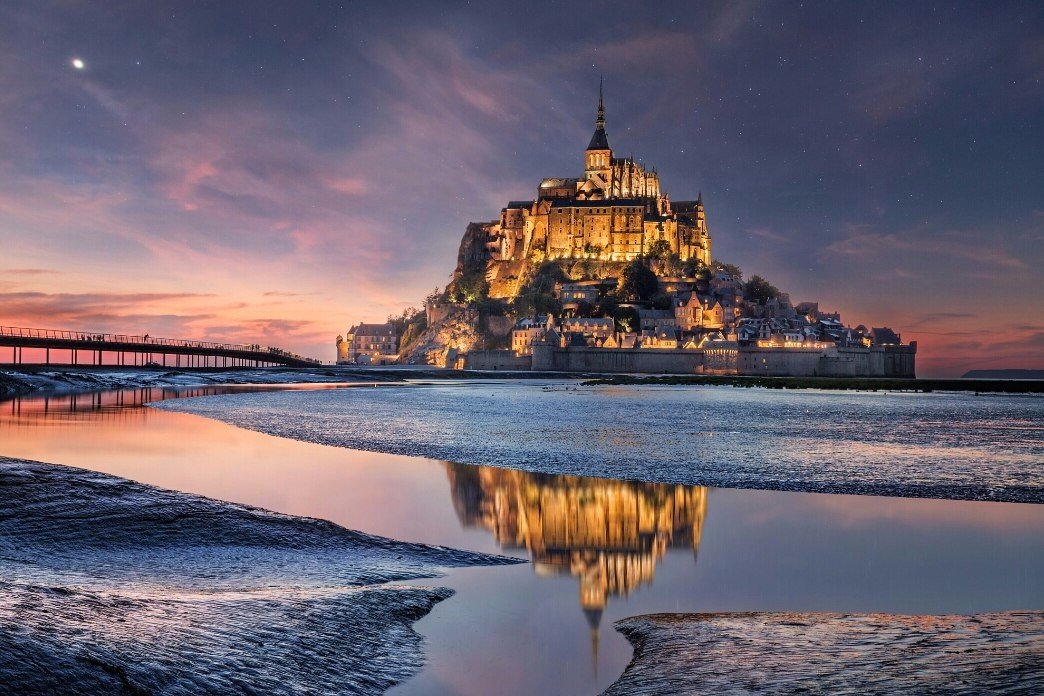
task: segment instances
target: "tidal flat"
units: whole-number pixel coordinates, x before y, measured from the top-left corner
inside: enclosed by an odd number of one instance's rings
[[[635,617],[615,624],[635,646],[635,656],[624,675],[605,692],[609,696],[732,692],[845,693],[947,693],[955,694],[1040,693],[1044,686],[1044,612],[1013,612],[967,616],[910,616],[886,614],[772,613],[698,615],[670,614]]]
[[[236,693],[245,689],[270,693],[379,693],[414,673],[421,662],[421,638],[410,627],[436,603],[452,595],[451,590],[388,584],[439,574],[445,568],[465,565],[515,563],[513,559],[400,542],[347,530],[325,521],[291,516],[152,487],[110,475],[31,461],[0,458],[0,637],[0,691],[7,693]]]
[[[950,634],[956,625],[993,625],[959,644],[967,657],[928,671],[913,692],[942,692],[986,651],[998,660],[1030,660],[1039,654],[1040,609],[1044,604],[1044,509],[1037,504],[747,489],[668,480],[659,464],[645,480],[627,473],[635,451],[649,446],[632,434],[664,399],[662,389],[630,388],[637,396],[589,392],[573,381],[440,383],[339,389],[333,384],[262,393],[249,386],[146,389],[26,398],[0,406],[0,455],[73,465],[72,489],[136,490],[135,500],[169,495],[130,526],[130,548],[117,535],[103,552],[55,552],[44,524],[15,521],[16,550],[49,560],[11,566],[60,576],[60,582],[27,582],[0,624],[0,652],[21,665],[52,663],[51,669],[19,673],[45,693],[68,666],[93,669],[97,693],[115,693],[178,678],[186,693],[236,693],[278,675],[288,692],[371,693],[389,688],[396,694],[482,694],[493,684],[504,694],[628,692],[642,678],[644,693],[694,692],[715,674],[729,688],[771,692],[788,691],[787,672],[738,674],[734,665],[765,663],[774,649],[796,674],[817,666],[801,657],[808,631],[773,629],[773,616],[787,613],[817,627],[821,653],[850,648],[838,616],[874,616],[866,666],[883,672],[915,641],[929,643]],[[404,558],[382,557],[369,581],[351,576],[375,559],[364,549],[301,554],[265,540],[215,549],[190,532],[181,551],[177,524],[211,513],[177,501],[205,495],[212,504],[325,526],[407,548]],[[1014,459],[1006,477],[1037,444],[1032,397],[1009,397],[1027,405],[977,411],[948,431],[916,401],[908,418],[946,476],[966,476],[971,454]],[[687,409],[666,398],[669,428],[687,428],[691,442],[667,441],[652,460],[680,446],[697,462],[724,456],[718,441],[743,437],[737,428],[717,434],[685,424],[715,416],[718,393],[773,397],[781,392],[686,388]],[[706,630],[707,616],[751,632],[751,651],[738,663],[672,652],[670,636],[688,636],[688,622],[699,616],[709,644],[725,635]],[[843,422],[865,413],[842,400],[835,424],[822,427],[830,448],[858,447],[860,472],[896,454],[878,428],[846,429]],[[590,438],[572,438],[573,461],[547,459],[544,451],[569,445],[547,437],[556,421],[563,432],[582,422],[597,432],[599,414],[625,435],[613,443],[622,464],[588,455]],[[347,440],[409,433],[413,427],[429,441],[457,448],[455,459],[359,450]],[[201,650],[203,670],[189,680],[177,655],[148,660],[126,647],[143,636],[160,645],[223,645],[224,662]],[[809,424],[830,393],[786,392],[799,406],[783,409],[771,398],[766,408]],[[497,466],[480,465],[458,446],[466,426],[469,438],[516,450]],[[342,644],[352,627],[373,638],[367,662],[390,670],[374,675],[352,657],[354,648]],[[232,649],[233,644],[273,654],[267,672]],[[514,440],[504,418],[524,420],[539,437]],[[946,413],[964,408],[941,394],[889,396],[937,401]],[[187,511],[162,532],[141,529],[163,521],[164,508]],[[1018,691],[1027,674],[999,671],[997,683]],[[1019,441],[982,452],[992,429]],[[83,528],[82,537],[101,539],[106,514]],[[226,617],[244,625],[225,636],[209,632]],[[316,444],[305,433],[333,431],[341,444]],[[439,553],[479,555],[462,565],[435,560]],[[279,671],[293,649],[309,653],[291,671]],[[659,687],[654,667],[687,680]],[[471,565],[500,555],[528,564]],[[75,538],[76,518],[64,518],[55,528]],[[786,464],[777,434],[764,449]],[[1039,484],[1039,473],[1026,466],[1021,484]],[[309,650],[328,641],[345,655]],[[222,412],[254,430],[217,421]],[[549,407],[539,417],[527,408],[542,401]],[[399,405],[405,420],[383,421]],[[275,431],[284,425],[298,432],[293,440]],[[76,630],[54,631],[50,616]],[[605,407],[606,399],[624,403],[621,413]],[[666,611],[677,623],[653,626]],[[69,599],[48,587],[70,588]],[[631,649],[642,626],[641,650]],[[816,433],[806,427],[803,448]],[[109,476],[122,482],[97,488]]]
[[[418,383],[384,390],[364,389],[256,393],[167,401],[157,407],[201,415],[274,435],[340,447],[527,470],[533,472],[733,488],[1036,503],[1044,503],[1044,398],[1020,395],[978,397],[960,393],[935,394],[808,391],[739,390],[728,387],[590,386],[573,382],[521,382],[491,380],[450,383]]]

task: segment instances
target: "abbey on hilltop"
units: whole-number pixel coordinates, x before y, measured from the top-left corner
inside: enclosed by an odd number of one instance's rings
[[[659,248],[679,256],[682,261],[694,259],[707,266],[711,261],[711,239],[707,227],[702,197],[687,201],[672,201],[661,189],[658,173],[629,158],[615,158],[605,127],[605,112],[602,91],[600,87],[595,130],[584,153],[584,174],[578,178],[545,178],[540,183],[534,200],[512,201],[501,211],[500,220],[484,226],[487,249],[491,260],[510,261],[537,256],[544,259],[589,258],[612,261],[631,261]]]
[[[702,194],[689,201],[674,201],[662,190],[658,172],[630,158],[615,157],[607,135],[603,93],[600,86],[594,132],[584,152],[582,177],[542,179],[532,200],[509,202],[494,221],[469,223],[461,241],[455,269],[447,286],[425,297],[424,309],[409,308],[384,324],[359,324],[337,339],[338,362],[361,364],[399,362],[491,370],[539,370],[583,372],[734,374],[768,376],[913,377],[917,342],[905,344],[891,328],[844,324],[839,313],[821,311],[817,301],[792,303],[788,295],[757,274],[745,279],[739,267],[713,258]]]

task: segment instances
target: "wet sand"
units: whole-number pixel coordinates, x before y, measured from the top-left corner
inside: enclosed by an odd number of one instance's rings
[[[622,677],[607,690],[607,696],[645,696],[654,694],[755,693],[822,693],[929,694],[1040,693],[1044,688],[1044,612],[1013,612],[960,616],[910,616],[890,614],[857,614],[851,615],[792,613],[750,614],[669,614],[634,617],[615,624],[635,646],[635,656]]]
[[[295,515],[328,519],[342,526],[397,539],[517,556],[534,562],[512,567],[455,569],[440,578],[409,580],[412,587],[449,588],[457,593],[412,625],[424,637],[425,667],[392,690],[400,694],[485,694],[494,683],[501,694],[597,693],[617,680],[632,657],[631,645],[613,627],[614,621],[661,612],[884,612],[909,615],[990,613],[1044,607],[1044,508],[1036,505],[734,490],[535,473],[357,451],[272,437],[195,416],[140,406],[163,391],[78,396],[23,401],[0,404],[0,454],[71,464],[160,486]]]
[[[37,462],[0,458],[0,678],[0,692],[26,694],[172,693],[199,694],[257,691],[274,694],[380,693],[418,671],[423,659],[422,639],[410,626],[453,592],[448,589],[387,584],[440,574],[446,568],[468,565],[515,563],[512,559],[401,542],[351,531],[325,521],[291,516],[152,487],[105,474]]]

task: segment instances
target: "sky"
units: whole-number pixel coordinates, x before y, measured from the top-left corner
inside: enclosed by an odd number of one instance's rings
[[[604,76],[608,135],[614,151],[657,167],[664,190],[679,201],[703,193],[715,257],[767,278],[797,301],[814,300],[852,325],[889,326],[919,345],[918,375],[945,376],[983,368],[1044,368],[1044,14],[1043,3],[551,2],[79,2],[71,0],[13,0],[0,4],[0,324],[270,344],[332,361],[336,336],[358,321],[382,321],[447,283],[467,222],[495,219],[508,200],[532,198],[542,176],[581,176],[583,151],[593,129],[599,77]]]

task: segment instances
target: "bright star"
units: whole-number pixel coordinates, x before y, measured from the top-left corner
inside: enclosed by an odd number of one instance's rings
[[[82,70],[85,68],[85,64],[83,60],[79,58],[74,58],[70,61],[73,67],[78,70]]]

